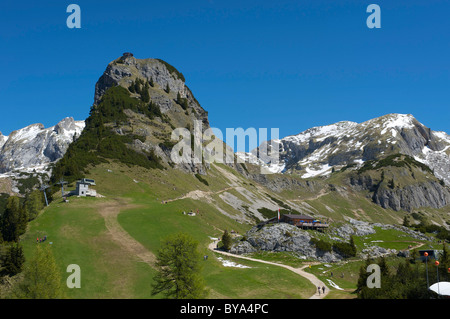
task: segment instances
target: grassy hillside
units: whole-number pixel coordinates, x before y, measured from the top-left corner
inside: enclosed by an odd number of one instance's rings
[[[344,223],[344,216],[375,222],[399,224],[406,212],[387,211],[371,202],[361,193],[339,191],[338,181],[343,176],[334,176],[327,181],[334,181],[334,188],[329,185],[322,191],[313,194],[302,195],[277,193],[245,178],[229,167],[222,165],[213,165],[204,178],[208,182],[209,187],[193,175],[173,169],[157,170],[111,162],[89,168],[89,177],[96,180],[96,190],[103,198],[84,198],[70,197],[69,203],[63,203],[59,193],[54,194],[55,200],[29,225],[29,229],[22,239],[27,259],[31,256],[35,245],[51,245],[64,280],[67,278],[66,267],[71,264],[79,264],[82,272],[82,289],[66,289],[68,298],[159,298],[150,294],[150,288],[155,271],[152,264],[163,239],[170,234],[184,232],[193,236],[199,243],[200,255],[208,255],[209,259],[201,261],[203,268],[202,273],[210,293],[209,298],[307,298],[314,293],[315,287],[304,278],[280,267],[227,257],[226,259],[252,268],[239,268],[225,267],[217,254],[207,249],[212,237],[219,238],[225,229],[242,235],[258,221],[256,217],[246,219],[254,208],[266,205],[270,208],[288,206],[304,212],[309,210],[315,216],[323,215],[334,226]],[[381,247],[401,250],[419,244],[416,240],[392,230],[377,229],[377,234],[354,238],[359,251],[375,243]],[[345,290],[332,288],[331,298],[354,298],[351,292],[355,287],[360,261],[355,260],[348,263],[335,264],[329,269],[324,266],[313,266],[312,271],[322,269],[335,272],[344,272],[344,278],[335,278],[334,283]],[[252,257],[300,267],[303,262],[288,253],[260,253]],[[35,238],[47,235],[47,242],[37,244]],[[189,211],[197,212],[196,216],[183,215]],[[316,233],[316,237],[326,239],[326,234],[321,235]],[[326,276],[318,274],[322,280],[327,280]],[[429,214],[438,214],[434,210]],[[73,183],[68,189],[74,188]]]
[[[63,278],[67,278],[66,271],[67,266],[71,264],[78,264],[81,268],[82,284],[81,289],[66,289],[67,297],[72,298],[127,298],[131,297],[144,298],[149,294],[141,282],[150,280],[154,272],[149,265],[137,262],[132,256],[127,256],[126,252],[112,237],[105,226],[105,221],[97,212],[98,207],[104,200],[80,198],[73,198],[69,204],[61,203],[58,199],[50,206],[34,221],[30,224],[30,228],[22,241],[27,259],[31,256],[33,249],[35,245],[51,245],[62,274]],[[36,237],[42,238],[45,234],[48,238],[46,242],[37,244]]]
[[[397,154],[378,161],[369,161],[361,168],[351,167],[333,173],[329,176],[310,179],[301,179],[293,175],[289,175],[285,178],[298,180],[302,186],[296,187],[287,187],[278,193],[279,197],[287,203],[297,205],[297,209],[314,216],[324,216],[331,222],[341,222],[347,219],[352,218],[369,222],[378,222],[388,224],[402,224],[404,217],[415,212],[421,212],[433,223],[444,226],[449,225],[450,221],[449,215],[450,211],[449,206],[440,208],[426,207],[415,208],[411,211],[384,208],[374,203],[374,195],[377,191],[386,189],[395,190],[401,190],[409,186],[415,187],[431,182],[442,184],[430,171],[428,167],[407,156]],[[277,174],[267,177],[271,183],[278,178]],[[364,182],[371,181],[372,185],[356,185],[360,180]]]
[[[206,186],[192,175],[172,170],[150,170],[113,163],[100,165],[90,170],[90,177],[96,180],[97,185],[96,190],[105,198],[82,198],[70,197],[69,203],[63,203],[56,193],[54,202],[42,212],[38,218],[30,223],[28,231],[22,240],[27,259],[31,256],[35,245],[51,245],[64,279],[67,278],[66,267],[70,264],[77,264],[81,267],[82,289],[65,289],[69,298],[153,298],[150,294],[152,279],[155,272],[149,261],[156,254],[162,240],[170,234],[180,232],[190,233],[200,244],[201,255],[210,255],[206,261],[202,261],[204,278],[210,291],[211,298],[306,298],[313,293],[314,287],[305,279],[283,268],[246,261],[235,261],[252,268],[238,268],[224,267],[216,254],[206,248],[211,242],[210,237],[219,237],[225,229],[243,233],[251,226],[247,224],[241,224],[223,214],[207,202],[190,198],[168,201],[177,198],[190,191]],[[196,212],[200,212],[194,217],[181,214],[191,210]],[[36,238],[46,236],[48,241],[36,244]],[[219,187],[211,179],[211,188]]]
[[[450,225],[449,208],[436,205],[410,211],[375,203],[376,192],[397,197],[411,185],[417,189],[432,182],[441,190],[446,186],[434,176],[428,167],[408,156],[396,154],[377,161],[367,161],[364,166],[349,165],[325,177],[303,179],[295,174],[260,174],[260,167],[249,164],[236,164],[234,168],[223,164],[178,166],[170,160],[170,152],[175,143],[170,139],[172,130],[177,127],[189,129],[193,133],[194,121],[200,120],[205,128],[209,127],[208,116],[188,88],[182,85],[183,75],[170,65],[160,60],[133,60],[135,64],[116,86],[111,87],[105,72],[99,85],[105,90],[91,109],[84,131],[69,148],[63,158],[54,165],[50,183],[54,185],[63,178],[70,183],[65,190],[75,189],[74,181],[83,177],[95,179],[98,198],[70,198],[69,202],[63,202],[59,191],[53,194],[54,201],[29,223],[29,228],[21,240],[28,261],[37,245],[51,245],[63,278],[67,278],[66,267],[71,264],[79,264],[82,274],[82,289],[66,289],[67,297],[75,298],[159,298],[150,295],[152,279],[155,274],[154,263],[162,241],[169,235],[182,232],[190,235],[199,243],[200,253],[210,257],[202,262],[202,273],[212,298],[308,298],[317,289],[306,279],[281,267],[225,257],[247,268],[225,267],[222,262],[222,256],[208,249],[213,238],[220,238],[225,230],[241,236],[261,221],[277,216],[277,212],[310,215],[335,227],[347,222],[350,218],[375,223],[402,224],[406,215],[414,225],[421,223],[424,229],[432,230],[429,224]],[[388,230],[378,229],[376,234],[355,238],[356,249],[361,250],[375,242],[381,247],[401,250],[418,243],[413,238]],[[334,296],[341,298],[352,297],[348,294],[355,286],[359,260],[348,264],[333,265],[333,269],[343,269],[349,275],[337,280],[345,291],[336,288]],[[258,253],[254,257],[301,267],[303,262],[289,253]],[[166,78],[158,71],[159,78],[144,76],[142,70],[166,68],[170,75]],[[110,67],[116,69],[127,68],[121,58],[111,62]],[[329,235],[315,232],[314,237],[325,241],[331,240]],[[10,190],[12,185],[0,185],[0,190]],[[22,181],[23,192],[32,186]],[[37,243],[36,238],[48,237],[44,243]],[[321,265],[313,267],[311,271],[321,270]],[[0,198],[0,212],[5,199]]]

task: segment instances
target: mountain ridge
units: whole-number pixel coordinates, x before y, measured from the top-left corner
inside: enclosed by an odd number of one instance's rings
[[[294,187],[319,192],[324,190],[323,178],[327,178],[335,172],[349,171],[341,175],[338,188],[350,187],[356,190],[367,192],[374,203],[384,208],[409,211],[426,206],[439,209],[450,204],[450,193],[444,185],[450,181],[450,159],[450,138],[447,133],[433,131],[416,120],[413,115],[392,113],[362,122],[342,121],[332,124],[310,128],[298,134],[267,142],[270,149],[272,143],[277,143],[280,150],[280,162],[273,163],[257,156],[260,147],[247,154],[236,153],[234,157],[249,158],[275,175],[271,179],[252,169],[250,163],[233,164],[229,165],[240,174],[277,192]],[[175,168],[191,174],[207,175],[211,164],[190,162],[174,163],[171,158],[171,152],[176,143],[170,137],[175,128],[188,128],[192,138],[195,120],[204,124],[203,131],[209,128],[208,112],[201,107],[186,84],[184,76],[170,64],[158,59],[138,59],[128,53],[110,62],[96,84],[94,100],[89,117],[85,120],[83,129],[75,143],[67,143],[67,153],[59,152],[50,162],[54,163],[51,182],[55,183],[61,178],[78,179],[88,173],[87,167],[115,159],[130,165],[138,165],[148,168],[170,169]],[[33,124],[19,132],[12,132],[1,149],[8,149],[8,141],[26,140],[27,136],[39,136],[38,132],[43,129],[42,124]],[[378,170],[379,160],[402,154],[408,158],[395,159]],[[0,163],[5,163],[12,158],[12,151],[0,155]],[[67,121],[54,127],[52,131],[64,130],[64,125],[70,125]],[[37,164],[38,156],[28,160],[29,164]],[[16,162],[14,167],[23,167],[23,163]],[[393,180],[403,181],[393,187]],[[41,154],[45,154],[45,150],[38,148]],[[421,163],[432,170],[423,169]],[[357,176],[348,176],[348,172]],[[201,177],[196,177],[206,183]]]
[[[29,253],[36,244],[36,237],[48,236],[53,245],[59,265],[65,267],[83,254],[80,266],[91,269],[85,273],[88,289],[68,289],[70,297],[133,297],[140,288],[139,296],[147,298],[154,264],[146,257],[158,255],[162,238],[177,232],[187,233],[198,241],[201,251],[211,254],[207,247],[220,247],[216,241],[228,230],[234,236],[232,252],[262,254],[262,259],[274,257],[282,263],[293,263],[297,269],[302,261],[326,262],[343,261],[348,258],[367,258],[400,252],[419,240],[435,246],[437,239],[448,238],[450,190],[428,165],[431,157],[446,162],[448,157],[447,133],[432,131],[421,124],[411,115],[388,115],[361,123],[343,121],[326,126],[311,128],[297,135],[276,140],[281,146],[281,163],[261,162],[257,166],[250,163],[175,163],[170,156],[176,149],[171,135],[177,127],[192,137],[196,121],[203,123],[205,129],[209,128],[208,114],[200,105],[185,84],[184,76],[169,64],[157,59],[136,59],[129,53],[110,62],[96,84],[96,92],[89,116],[79,127],[73,119],[65,119],[50,129],[45,129],[42,124],[34,124],[9,135],[1,150],[7,150],[4,163],[14,162],[15,171],[20,177],[25,161],[34,168],[41,156],[47,155],[48,163],[39,169],[52,176],[37,181],[35,176],[16,185],[21,199],[0,195],[0,206],[13,201],[24,203],[23,213],[37,204],[21,241]],[[293,283],[293,293],[301,289],[293,277],[262,267],[251,267],[244,281],[240,275],[232,276],[212,254],[204,274],[215,297],[245,296],[242,291],[257,291],[258,296],[273,297],[279,284],[284,290],[287,283]],[[320,231],[300,229],[287,223],[276,223],[277,214],[306,215],[327,226]],[[94,189],[101,198],[67,197],[77,187],[74,182],[82,178],[95,180]],[[288,168],[283,172],[264,174],[260,165]],[[429,237],[405,227],[408,221],[412,227],[419,226],[423,234],[438,231],[437,235]],[[58,136],[67,136],[67,149],[58,148]],[[35,188],[45,183],[51,186],[43,193]],[[348,278],[357,279],[357,270],[352,270]],[[290,292],[281,294],[283,298],[296,297]],[[13,187],[0,184],[0,192]],[[230,296],[230,286],[237,291]],[[258,294],[261,289],[267,290],[267,294]],[[61,178],[67,183],[62,189]],[[118,279],[121,286],[117,294]]]
[[[88,165],[104,161],[107,158],[120,158],[128,164],[144,165],[144,167],[174,167],[188,172],[206,174],[207,164],[190,161],[175,164],[171,159],[171,151],[176,143],[171,139],[173,132],[176,128],[185,128],[189,130],[192,137],[196,121],[202,122],[202,132],[209,128],[208,113],[204,110],[186,85],[184,77],[179,71],[165,61],[158,59],[137,59],[130,53],[125,53],[120,57],[110,62],[98,80],[95,86],[94,102],[91,108],[90,114],[86,121],[86,127],[78,141],[70,146],[62,161],[56,164],[53,176],[53,181],[65,176],[71,179],[78,178],[85,173]],[[83,155],[88,153],[89,161]]]
[[[76,137],[80,135],[85,126],[84,121],[75,121],[72,117],[67,117],[53,126],[46,128],[40,123],[32,124],[20,129],[14,131],[8,136],[3,136],[3,143],[0,135],[0,173],[4,174],[17,170],[27,170],[36,168],[51,164],[63,156],[69,145]]]
[[[419,122],[410,114],[400,114],[392,113],[360,123],[348,121],[342,121],[328,125],[310,128],[296,135],[287,136],[281,139],[266,142],[256,149],[252,150],[249,154],[241,153],[237,154],[242,158],[250,158],[274,172],[279,173],[295,173],[304,178],[329,175],[333,170],[340,169],[348,165],[356,164],[362,166],[364,162],[397,153],[406,154],[431,167],[435,172],[438,178],[443,179],[447,185],[450,185],[450,136],[444,132],[433,131]],[[273,163],[262,160],[254,160],[262,146],[276,142],[280,150],[280,163]]]

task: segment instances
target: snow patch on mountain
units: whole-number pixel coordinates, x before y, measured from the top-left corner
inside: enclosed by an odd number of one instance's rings
[[[281,140],[290,141],[296,143],[301,143],[306,142],[314,138],[318,141],[322,141],[329,136],[342,136],[350,133],[350,131],[358,125],[358,123],[347,121],[344,121],[325,126],[314,127],[307,130],[297,135],[289,136]]]
[[[414,118],[412,115],[408,114],[395,114],[395,116],[392,116],[387,119],[383,125],[384,129],[381,132],[382,136],[383,135],[387,132],[390,127],[391,129],[391,133],[393,137],[396,137],[397,131],[393,128],[401,128],[399,129],[405,128],[410,129],[414,127],[414,123],[413,122]]]
[[[285,167],[285,163],[281,163],[277,161],[273,162],[269,160],[270,161],[265,162],[259,157],[251,153],[247,152],[237,152],[235,153],[238,159],[238,162],[244,163],[248,163],[257,165],[261,166],[262,170],[262,172],[271,173],[281,173],[284,171]]]
[[[6,138],[0,139],[0,173],[5,175],[10,175],[16,172],[46,172],[48,164],[55,162],[61,158],[65,153],[68,147],[73,140],[80,135],[85,126],[84,121],[76,121],[72,118],[65,118],[56,125],[46,129],[43,124],[33,124],[13,132]]]
[[[277,140],[280,152],[279,161],[268,160],[263,157],[257,158],[258,149],[253,150],[244,157],[249,158],[255,163],[268,168],[273,172],[281,173],[292,172],[298,173],[301,177],[306,178],[329,175],[333,169],[337,170],[349,165],[360,167],[368,160],[378,159],[387,155],[399,153],[411,156],[430,167],[438,177],[450,186],[450,136],[444,132],[434,132],[420,123],[411,114],[389,114],[384,116],[360,123],[345,121],[325,126],[313,127],[299,134],[290,136]],[[264,142],[270,145],[271,142]]]
[[[14,143],[22,142],[23,143],[27,143],[34,139],[39,133],[43,131],[44,127],[42,124],[33,124],[23,128],[15,131],[11,133],[9,137],[7,142],[11,144]]]
[[[331,172],[332,168],[330,165],[326,164],[325,164],[320,167],[320,168],[316,170],[312,169],[311,168],[310,166],[306,167],[306,171],[307,173],[302,175],[301,177],[304,178],[308,178],[325,175],[329,174]]]
[[[8,136],[1,135],[3,134],[0,131],[0,151],[1,149],[6,142],[8,138]]]

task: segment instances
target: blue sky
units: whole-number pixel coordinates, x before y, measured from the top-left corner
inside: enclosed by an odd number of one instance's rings
[[[450,34],[450,1],[426,0],[388,0],[240,1],[197,0],[193,1],[146,1],[43,0],[39,1],[1,1],[0,6],[0,71],[0,131],[7,135],[14,130],[33,123],[42,123],[47,127],[70,115],[79,121],[86,118],[93,101],[94,86],[109,62],[126,51],[133,52],[137,58],[161,58],[173,65],[186,76],[187,83],[202,106],[208,111],[211,125],[224,130],[228,127],[280,128],[280,137],[296,134],[308,128],[344,120],[360,122],[389,113],[410,113],[427,126],[450,133]],[[81,7],[81,29],[68,29],[66,7],[74,2]],[[381,7],[381,29],[368,29],[366,8],[373,2]]]

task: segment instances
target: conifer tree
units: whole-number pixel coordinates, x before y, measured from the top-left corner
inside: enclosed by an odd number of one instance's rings
[[[408,216],[405,215],[403,221],[403,226],[408,227],[410,227],[411,226],[409,221]]]
[[[141,88],[139,79],[136,79],[134,86],[135,93],[141,94]]]
[[[27,299],[59,299],[64,298],[64,294],[62,286],[62,277],[58,268],[50,246],[45,246],[37,245],[33,256],[26,265],[24,272],[24,278],[18,289],[15,293],[17,297]]]
[[[143,89],[141,93],[141,99],[144,103],[148,103],[150,100],[149,90],[149,86],[148,82],[146,82]]]
[[[158,253],[156,264],[157,273],[154,278],[154,283],[152,286],[152,295],[163,294],[165,298],[172,299],[193,299],[204,298],[207,292],[205,288],[203,280],[200,275],[201,268],[199,263],[200,255],[197,250],[198,244],[192,237],[186,234],[178,234],[169,237],[164,241]]]
[[[381,276],[385,276],[386,277],[390,275],[389,268],[387,264],[386,259],[385,257],[381,256],[379,259],[378,264],[380,267]]]
[[[1,218],[0,228],[4,240],[10,242],[14,241],[18,241],[20,235],[24,233],[26,229],[28,220],[28,215],[26,210],[21,206],[19,197],[12,196],[8,198],[5,211]]]
[[[177,93],[176,103],[180,105],[184,110],[187,110],[188,106],[188,99],[186,98],[182,98],[180,92]]]
[[[229,251],[231,248],[232,242],[232,238],[230,234],[229,234],[227,230],[225,230],[223,235],[222,236],[222,240],[223,248],[227,251]]]
[[[364,265],[361,265],[359,272],[359,277],[357,283],[357,287],[356,292],[360,294],[358,295],[361,296],[365,297],[368,288],[367,287],[367,279],[370,275],[367,271],[367,267],[374,262],[373,261],[372,259],[367,258]]]
[[[133,81],[128,88],[131,93],[135,93],[135,85],[134,81]]]
[[[0,275],[3,276],[7,275],[11,277],[21,272],[23,268],[23,266],[25,259],[22,246],[18,243],[14,243],[9,246],[3,259]]]
[[[356,257],[357,249],[354,241],[354,237],[352,236],[350,236],[350,240],[349,244],[350,248],[350,256],[354,257],[355,255]]]
[[[441,278],[446,278],[442,276],[449,276],[446,274],[448,274],[450,266],[450,252],[448,248],[448,246],[444,241],[443,245],[443,249],[442,254],[440,258],[440,265],[439,263],[440,274]]]
[[[27,210],[29,220],[32,220],[36,218],[40,210],[41,211],[44,207],[44,201],[43,194],[40,190],[35,190],[30,193],[26,198],[24,205],[26,210]]]

